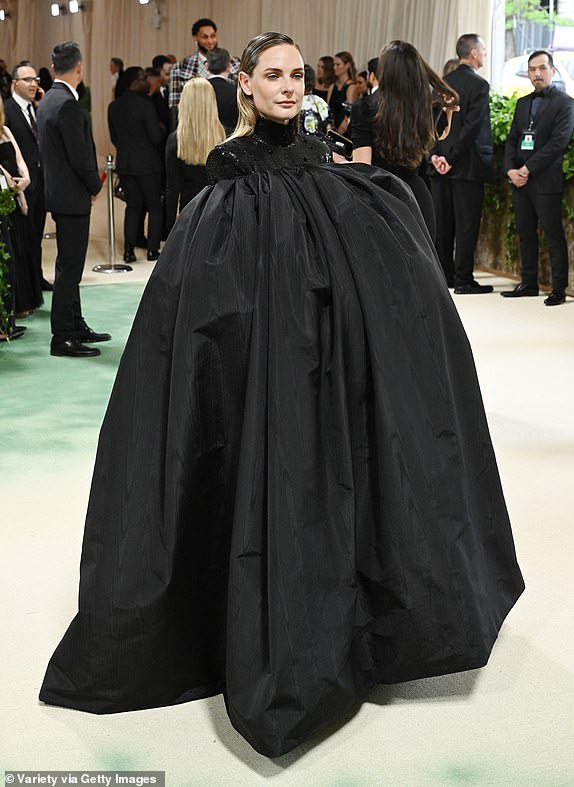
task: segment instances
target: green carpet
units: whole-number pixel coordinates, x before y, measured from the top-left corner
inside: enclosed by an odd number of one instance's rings
[[[112,333],[112,341],[97,345],[102,354],[94,358],[67,358],[49,356],[51,334],[49,314],[51,294],[46,292],[45,304],[27,319],[17,321],[28,328],[23,338],[0,345],[0,397],[3,413],[10,415],[3,419],[0,442],[0,469],[3,475],[16,475],[31,469],[31,465],[41,464],[48,470],[51,458],[57,453],[59,469],[68,461],[74,463],[95,452],[98,433],[123,349],[145,285],[124,283],[88,286],[81,289],[82,309],[87,322],[94,330]]]

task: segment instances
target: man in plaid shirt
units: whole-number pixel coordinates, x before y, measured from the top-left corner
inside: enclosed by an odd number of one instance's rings
[[[196,77],[208,77],[210,73],[207,67],[207,52],[217,47],[217,24],[208,18],[203,18],[196,21],[192,27],[192,34],[197,44],[197,51],[193,54],[176,63],[172,68],[170,73],[169,94],[169,104],[173,124],[177,119],[176,109],[179,103],[184,85],[190,79]],[[230,81],[235,81],[233,75],[237,74],[239,67],[239,59],[231,57]]]

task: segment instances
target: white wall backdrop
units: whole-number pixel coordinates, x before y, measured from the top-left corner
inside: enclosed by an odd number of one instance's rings
[[[9,10],[10,18],[0,25],[0,56],[11,66],[20,59],[31,59],[36,67],[49,66],[52,47],[60,41],[76,40],[82,48],[85,64],[85,82],[91,89],[94,134],[99,156],[114,152],[107,134],[106,110],[112,94],[108,66],[111,55],[121,57],[126,65],[150,65],[152,57],[159,53],[174,53],[179,59],[194,50],[190,29],[193,21],[202,16],[213,18],[219,26],[218,42],[239,56],[249,37],[265,30],[278,30],[289,34],[298,42],[307,61],[314,65],[319,56],[346,49],[352,52],[359,66],[363,68],[369,58],[375,56],[386,42],[398,38],[411,41],[435,69],[440,69],[447,58],[452,57],[457,36],[466,32],[479,32],[490,45],[493,0],[470,3],[466,0],[303,0],[279,3],[275,0],[163,0],[142,7],[136,0],[84,0],[85,10],[80,14],[50,17],[51,0],[0,0],[0,6]],[[156,5],[161,14],[161,26],[155,29],[151,19]]]

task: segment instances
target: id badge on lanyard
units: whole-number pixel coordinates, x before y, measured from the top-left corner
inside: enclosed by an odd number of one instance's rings
[[[530,129],[523,132],[521,137],[520,148],[521,151],[534,151],[536,131],[532,129]]]
[[[523,131],[520,142],[520,151],[534,151],[536,132],[533,127],[533,123],[532,118],[529,125],[527,130]]]

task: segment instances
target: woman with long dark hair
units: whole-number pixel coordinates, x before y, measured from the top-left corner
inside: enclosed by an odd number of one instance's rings
[[[238,89],[239,123],[233,136],[210,152],[206,166],[211,185],[194,198],[177,221],[146,288],[122,360],[100,436],[84,536],[78,613],[50,661],[40,694],[42,701],[101,714],[180,703],[223,692],[231,723],[260,752],[272,758],[284,754],[323,726],[345,717],[376,683],[391,683],[479,667],[486,663],[499,629],[523,587],[469,345],[412,195],[400,181],[377,168],[330,165],[329,148],[314,135],[298,135],[298,117],[304,92],[303,58],[290,37],[266,32],[249,41],[241,59]]]
[[[353,160],[372,164],[386,169],[404,180],[412,190],[421,210],[431,237],[435,238],[436,224],[431,194],[425,182],[418,174],[418,169],[436,142],[435,117],[433,107],[437,102],[451,112],[459,98],[456,92],[426,63],[413,45],[407,42],[397,40],[389,43],[381,52],[378,70],[379,89],[367,99],[356,104],[352,113],[352,138],[354,147]]]
[[[365,96],[369,95],[369,89],[368,74],[367,70],[363,70],[357,74],[356,82],[357,90],[357,100]]]
[[[327,55],[319,58],[317,65],[315,86],[313,92],[313,94],[318,96],[328,103],[330,99],[333,90],[335,79],[332,56]]]

